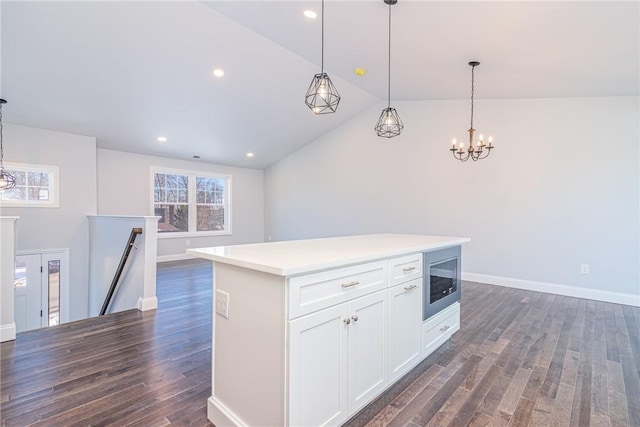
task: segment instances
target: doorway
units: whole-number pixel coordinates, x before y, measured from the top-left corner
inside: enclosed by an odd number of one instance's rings
[[[21,332],[60,324],[68,320],[68,249],[34,252],[20,252],[16,254],[15,269],[14,294],[15,301],[14,318],[17,332]]]

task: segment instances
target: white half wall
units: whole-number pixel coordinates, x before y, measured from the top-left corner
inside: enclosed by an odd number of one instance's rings
[[[59,207],[2,207],[0,214],[4,216],[20,216],[17,234],[17,251],[36,251],[54,248],[69,248],[69,274],[70,292],[69,321],[87,318],[88,309],[89,231],[87,215],[96,214],[96,138],[8,124],[4,125],[4,137],[5,161],[10,162],[59,166]]]
[[[16,327],[14,319],[14,295],[15,273],[15,261],[16,229],[18,217],[4,217],[0,216],[0,319],[0,342],[10,341],[16,339]]]
[[[469,101],[415,101],[393,102],[406,126],[401,136],[390,139],[376,137],[373,127],[384,105],[378,105],[265,170],[265,239],[279,240],[383,232],[413,233],[472,237],[472,241],[463,247],[463,271],[470,274],[602,291],[634,297],[640,294],[640,143],[639,97],[607,97],[599,98],[476,100],[474,123],[480,134],[494,135],[496,148],[489,158],[476,162],[458,162],[448,151],[452,137],[464,141],[469,124]],[[581,263],[590,265],[590,274],[581,274]]]
[[[233,235],[228,235],[179,238],[159,236],[157,254],[160,261],[186,258],[185,252],[187,248],[203,247],[247,243],[263,242],[264,232],[264,190],[263,171],[259,170],[218,165],[195,161],[180,160],[102,149],[97,150],[98,211],[100,215],[129,215],[140,216],[153,215],[151,208],[150,170],[152,166],[226,174],[232,175],[232,212]]]
[[[89,316],[98,316],[124,252],[133,228],[141,228],[142,234],[138,235],[130,252],[109,307],[106,313],[113,313],[136,308],[142,311],[157,309],[156,284],[156,271],[157,225],[158,217],[148,216],[133,217],[129,216],[90,216],[90,271],[89,294]]]

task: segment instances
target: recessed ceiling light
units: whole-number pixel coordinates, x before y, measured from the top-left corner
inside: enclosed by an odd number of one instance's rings
[[[316,19],[317,17],[317,13],[312,10],[305,10],[304,12],[304,16],[310,19]]]
[[[213,75],[217,77],[222,77],[224,75],[224,71],[221,69],[214,69],[213,71]]]
[[[366,73],[366,69],[362,68],[355,68],[354,71],[355,74],[359,76],[364,76]]]
[[[254,153],[253,152],[249,152],[245,155],[249,158],[254,157]]]
[[[160,135],[157,139],[158,142],[165,142],[167,141],[167,137],[161,136]]]

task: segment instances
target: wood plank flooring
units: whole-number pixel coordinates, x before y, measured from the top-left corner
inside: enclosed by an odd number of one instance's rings
[[[346,424],[352,426],[640,426],[640,308],[465,282],[462,289],[461,330],[447,343]],[[19,334],[17,341],[0,344],[0,417],[2,426],[152,426],[175,425],[212,426],[206,419],[206,401],[210,394],[211,374],[211,272],[209,263],[197,260],[158,264],[158,308],[157,312],[141,313],[135,310]]]

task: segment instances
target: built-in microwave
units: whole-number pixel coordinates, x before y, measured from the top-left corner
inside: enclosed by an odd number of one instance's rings
[[[460,300],[461,288],[461,246],[455,247],[424,253],[423,286],[423,322],[450,305]]]

